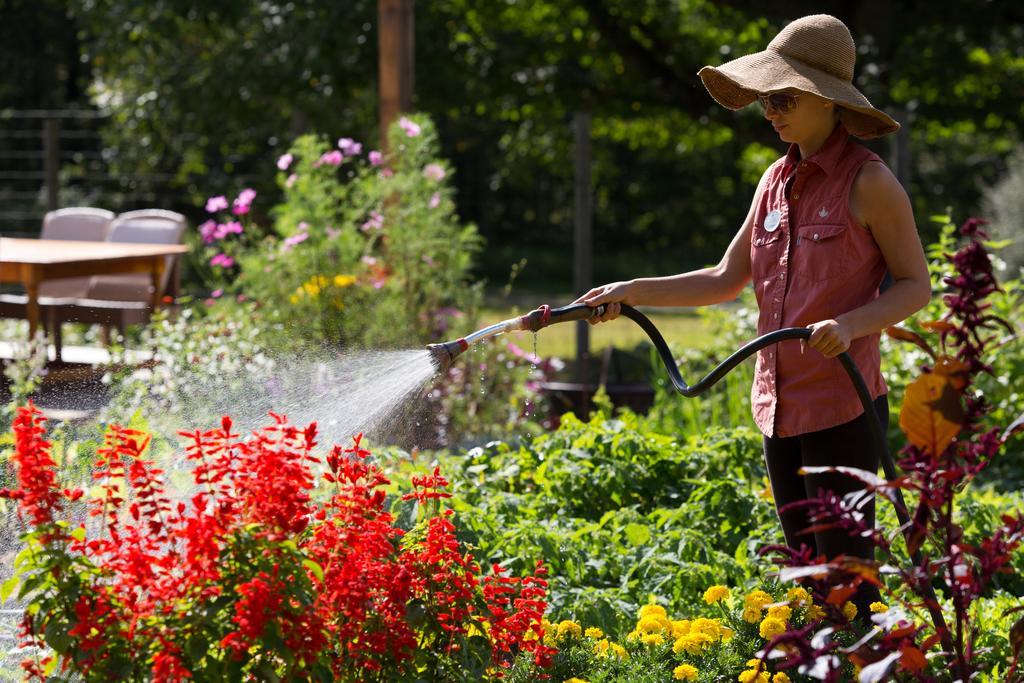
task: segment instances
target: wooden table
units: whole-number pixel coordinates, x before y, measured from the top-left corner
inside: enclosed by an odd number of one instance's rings
[[[154,309],[159,305],[164,294],[162,286],[167,257],[188,253],[188,247],[180,244],[147,244],[57,240],[0,238],[0,283],[22,283],[27,293],[26,309],[30,336],[34,336],[40,317],[38,291],[40,282],[51,279],[100,275],[147,273],[153,277],[154,290],[151,303]]]

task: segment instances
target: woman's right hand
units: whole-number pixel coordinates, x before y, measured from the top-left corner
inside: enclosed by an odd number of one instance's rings
[[[591,325],[612,320],[620,316],[621,308],[620,304],[634,305],[634,290],[635,286],[632,281],[621,281],[593,288],[588,292],[577,299],[573,303],[583,303],[593,308],[602,304],[606,304],[606,309],[603,315],[593,317],[587,320]]]

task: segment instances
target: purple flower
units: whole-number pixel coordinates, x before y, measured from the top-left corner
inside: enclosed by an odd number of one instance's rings
[[[219,253],[210,259],[210,264],[213,266],[219,266],[225,268],[230,268],[235,264],[234,259],[226,254],[222,253]]]
[[[399,124],[404,131],[409,138],[416,137],[421,134],[421,127],[417,124],[406,117],[401,117]]]
[[[217,298],[221,297],[223,293],[223,289],[217,289],[213,291],[212,291],[210,296],[212,297],[210,298]]]
[[[336,150],[324,153],[314,165],[315,166],[326,164],[333,166],[339,166],[342,162],[344,158],[342,152]]]
[[[435,163],[425,165],[422,172],[425,178],[435,181],[440,181],[444,179],[446,175],[445,169],[439,164]]]
[[[277,168],[283,171],[288,169],[294,159],[293,154],[287,153],[280,157],[277,161]]]
[[[338,140],[338,146],[344,155],[351,156],[355,156],[360,154],[362,150],[362,145],[350,138],[345,137]]]
[[[206,203],[205,208],[208,213],[214,213],[220,210],[227,209],[229,205],[225,196],[219,195],[208,199]]]
[[[437,207],[440,203],[441,197],[439,192],[434,192],[429,201],[429,207],[433,209]]]
[[[251,188],[246,188],[240,192],[239,196],[233,201],[233,212],[237,215],[242,215],[249,212],[251,204],[257,193]]]
[[[217,224],[214,220],[210,219],[199,225],[199,230],[204,243],[209,244],[215,241],[216,237]]]
[[[286,188],[291,188],[298,179],[298,175],[293,173],[288,176],[285,183]]]
[[[378,166],[382,163],[383,157],[381,152],[377,150],[371,150],[368,155],[368,159],[372,166]]]

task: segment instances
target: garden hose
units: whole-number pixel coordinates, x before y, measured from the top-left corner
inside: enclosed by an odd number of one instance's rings
[[[794,327],[777,330],[752,340],[733,353],[692,387],[686,383],[661,333],[648,317],[629,305],[621,304],[621,314],[639,325],[649,337],[665,366],[674,387],[682,396],[693,397],[702,394],[753,353],[782,341],[797,339],[808,340],[812,333],[811,329]],[[446,369],[454,359],[474,343],[508,331],[521,330],[537,331],[554,323],[590,319],[604,314],[607,306],[601,305],[594,307],[581,303],[553,309],[545,305],[525,315],[497,323],[458,340],[427,346],[435,363],[440,370]],[[887,446],[884,429],[879,420],[868,418],[867,422],[887,480],[895,482],[897,475],[894,462]],[[854,361],[847,352],[842,352],[838,358],[854,386],[867,415],[875,415],[873,404],[868,388]],[[913,528],[901,489],[894,487],[892,502],[909,550]],[[931,584],[925,583],[927,607],[937,627],[948,633]],[[918,549],[911,553],[911,558],[919,568],[922,564],[922,553]]]

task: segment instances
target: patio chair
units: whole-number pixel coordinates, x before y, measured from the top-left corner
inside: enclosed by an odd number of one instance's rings
[[[123,334],[128,325],[148,322],[152,309],[153,284],[149,274],[99,275],[92,277],[84,294],[72,300],[64,300],[47,307],[45,314],[59,350],[61,325],[65,322],[78,322],[104,325],[104,338],[109,340],[109,327],[114,327]],[[121,213],[111,224],[107,238],[109,242],[159,244],[178,244],[182,242],[186,225],[186,218],[179,213],[155,209]],[[176,293],[178,276],[178,258],[169,256],[160,287],[162,291]]]
[[[106,240],[115,214],[107,210],[93,207],[69,207],[45,213],[40,238],[52,240],[100,241]],[[90,278],[80,277],[49,280],[40,283],[38,293],[40,306],[46,306],[61,303],[87,294],[90,286]],[[0,318],[14,318],[25,319],[27,315],[27,295],[15,293],[0,295]],[[47,321],[44,315],[42,321],[45,331]],[[57,359],[61,358],[59,344],[57,350]]]

